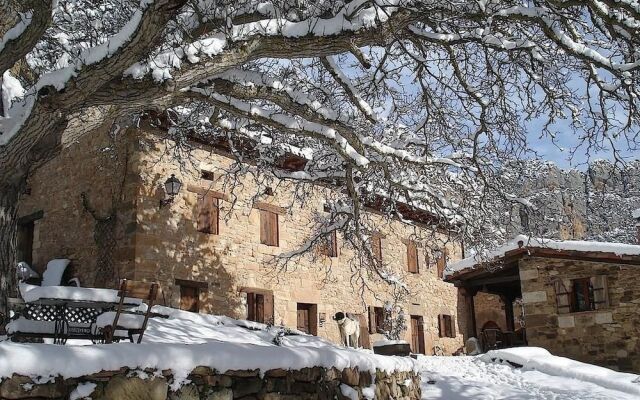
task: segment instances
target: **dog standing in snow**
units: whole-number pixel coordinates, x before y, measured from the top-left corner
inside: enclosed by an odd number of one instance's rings
[[[337,322],[340,332],[341,339],[342,343],[348,347],[352,347],[357,348],[359,343],[360,329],[359,322],[355,319],[348,315],[342,312],[337,312],[333,319]]]

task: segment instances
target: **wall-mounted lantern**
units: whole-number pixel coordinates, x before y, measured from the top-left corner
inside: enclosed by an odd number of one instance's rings
[[[179,192],[181,188],[182,184],[180,180],[174,176],[176,175],[171,173],[171,176],[165,181],[164,186],[165,192],[168,197],[164,199],[160,200],[160,207],[167,205],[172,203],[175,197]]]

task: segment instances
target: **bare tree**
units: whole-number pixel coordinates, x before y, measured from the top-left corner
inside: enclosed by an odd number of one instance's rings
[[[339,229],[349,232],[354,241],[367,242],[372,229],[364,224],[363,208],[382,197],[386,214],[403,217],[399,203],[430,212],[434,225],[456,226],[464,239],[475,245],[501,239],[492,210],[499,201],[529,203],[512,194],[501,178],[504,162],[528,153],[527,121],[542,120],[541,140],[556,140],[556,123],[566,118],[579,143],[590,149],[608,148],[621,160],[620,144],[634,149],[638,141],[640,70],[640,6],[633,0],[531,1],[329,0],[325,1],[177,0],[31,0],[22,2],[3,0],[0,15],[0,57],[3,115],[0,119],[0,310],[5,308],[4,295],[13,291],[10,270],[15,260],[16,205],[28,174],[60,150],[69,120],[90,107],[102,107],[110,119],[150,110],[170,110],[180,121],[171,128],[176,137],[195,134],[205,138],[226,138],[240,158],[247,149],[236,144],[251,140],[262,164],[280,177],[305,182],[331,182],[345,187],[344,196],[333,204],[330,224],[316,235]],[[301,171],[278,170],[278,155],[293,148],[311,155]]]

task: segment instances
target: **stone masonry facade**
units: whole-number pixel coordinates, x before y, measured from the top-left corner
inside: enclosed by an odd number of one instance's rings
[[[198,145],[192,149],[185,163],[177,163],[171,153],[177,151],[174,143],[163,138],[161,133],[138,130],[127,131],[114,139],[106,128],[85,136],[37,171],[29,180],[29,191],[20,206],[20,216],[33,223],[33,264],[40,273],[50,258],[69,258],[73,261],[67,277],[78,277],[83,286],[115,286],[120,278],[158,281],[162,288],[162,303],[180,308],[185,284],[195,290],[199,311],[247,319],[247,290],[272,293],[274,322],[295,328],[300,305],[312,305],[318,335],[334,341],[339,341],[339,330],[331,317],[338,311],[357,313],[368,319],[370,307],[381,307],[388,298],[388,286],[364,274],[353,263],[353,250],[341,244],[343,238],[337,234],[338,257],[304,257],[283,271],[274,268],[273,255],[295,250],[310,233],[312,223],[336,188],[312,186],[304,206],[293,202],[294,188],[285,181],[271,181],[272,193],[255,198],[260,183],[250,175],[241,177],[240,188],[231,193],[223,171],[231,165],[231,158],[213,149]],[[416,334],[409,317],[420,321],[425,352],[429,354],[436,345],[449,355],[462,347],[465,320],[456,318],[465,304],[454,287],[437,276],[436,256],[430,253],[430,246],[419,247],[419,273],[408,273],[406,239],[424,234],[420,225],[389,221],[371,212],[371,217],[382,235],[382,260],[407,283],[411,293],[403,307],[408,319],[407,340]],[[203,191],[219,193],[219,225],[217,235],[197,231],[197,206]],[[278,220],[279,246],[262,245],[260,238],[260,210],[254,206],[256,201],[285,211]],[[173,173],[184,185],[173,203],[160,207],[164,194],[163,183]],[[453,315],[454,327],[453,337],[440,337],[439,315]],[[449,242],[446,246],[450,261],[461,258],[461,246]],[[371,289],[360,293],[359,288],[363,281]],[[373,332],[370,343],[383,337]]]
[[[618,370],[640,372],[640,276],[637,265],[633,265],[552,258],[524,257],[519,262],[519,267],[524,306],[528,345],[546,348],[554,354],[568,357],[581,361],[600,365]],[[559,311],[556,288],[560,282],[566,286],[573,280],[601,276],[606,277],[606,287],[608,302],[594,311],[577,312]]]

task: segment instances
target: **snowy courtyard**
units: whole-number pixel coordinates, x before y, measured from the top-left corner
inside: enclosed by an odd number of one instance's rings
[[[599,385],[581,380],[560,376],[553,376],[537,371],[527,371],[500,364],[483,362],[479,357],[420,357],[419,362],[422,380],[422,399],[435,399],[458,400],[466,399],[483,400],[513,399],[524,400],[534,399],[539,400],[545,399],[562,400],[625,400],[638,399],[640,395],[609,389]],[[429,379],[436,380],[435,384],[428,384]],[[637,388],[640,392],[640,382]]]

